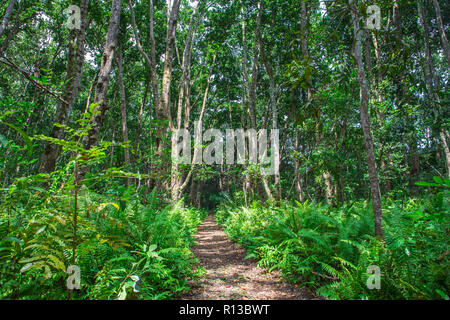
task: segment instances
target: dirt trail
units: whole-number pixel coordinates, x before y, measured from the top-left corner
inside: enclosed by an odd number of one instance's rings
[[[206,278],[195,283],[188,283],[192,289],[180,298],[186,300],[219,300],[223,299],[236,300],[258,299],[269,300],[302,300],[317,299],[312,292],[305,287],[301,288],[284,282],[278,272],[268,272],[258,268],[254,259],[244,259],[246,255],[245,250],[232,242],[217,224],[213,215],[209,215],[198,228],[198,232],[195,238],[197,244],[193,249],[193,251],[207,271]]]

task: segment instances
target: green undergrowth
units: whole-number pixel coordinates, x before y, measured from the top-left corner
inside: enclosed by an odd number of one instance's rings
[[[301,203],[282,202],[281,206],[269,206],[256,201],[249,207],[238,206],[229,201],[222,203],[216,215],[216,219],[230,237],[248,249],[248,257],[256,257],[259,266],[270,270],[279,269],[285,278],[293,282],[303,282],[320,294],[330,299],[448,299],[449,293],[449,204],[441,191],[430,200],[410,200],[406,203],[387,199],[383,205],[383,223],[386,241],[381,242],[373,236],[373,217],[371,204],[364,202],[354,202],[337,208],[309,202]],[[376,274],[377,267],[381,273],[379,290],[377,289]]]
[[[207,215],[206,211],[183,207],[182,203],[166,207],[152,193],[144,203],[131,189],[122,189],[121,193],[102,195],[89,190],[84,185],[79,192],[75,264],[80,270],[80,290],[73,290],[73,299],[171,299],[188,289],[187,279],[196,279],[203,275],[203,269],[189,248],[194,244],[192,236],[201,222]],[[68,295],[67,282],[70,275],[66,272],[73,260],[73,226],[74,198],[73,192],[49,190],[36,186],[36,176],[27,180],[19,181],[5,193],[0,208],[0,299],[66,299]]]

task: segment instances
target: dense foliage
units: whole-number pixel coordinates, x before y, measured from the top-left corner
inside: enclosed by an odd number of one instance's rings
[[[429,200],[409,200],[405,203],[388,199],[383,204],[385,236],[385,242],[378,241],[373,235],[373,215],[367,202],[355,202],[336,208],[314,203],[298,203],[283,202],[280,207],[263,205],[259,202],[254,202],[251,207],[238,206],[231,202],[223,204],[218,211],[216,218],[231,238],[248,248],[248,257],[258,258],[258,265],[269,270],[279,269],[287,279],[308,285],[316,289],[319,294],[332,299],[433,299],[448,298],[450,280],[448,272],[449,262],[448,248],[449,216],[449,200],[443,200],[443,193],[439,192]],[[377,265],[381,271],[380,290],[371,290],[365,285],[371,274],[367,269],[371,265]]]
[[[0,299],[168,299],[187,289],[187,279],[200,277],[202,270],[191,253],[192,235],[207,211],[222,203],[217,218],[231,236],[246,246],[263,267],[281,269],[288,279],[305,282],[328,298],[366,299],[396,298],[445,299],[450,295],[448,255],[450,152],[449,64],[450,58],[448,41],[450,2],[441,0],[114,0],[2,0],[0,10]],[[267,155],[279,161],[279,171],[264,176],[263,163],[250,163],[247,141],[244,164],[224,161],[180,163],[171,159],[177,143],[171,134],[180,129],[194,137],[195,122],[203,123],[203,129],[279,131],[279,149],[270,144]],[[382,273],[381,290],[369,290],[366,284],[368,266],[377,265]],[[81,290],[66,287],[71,265],[80,267]],[[380,10],[379,28],[368,28],[368,8],[374,5]],[[191,153],[213,149],[207,140],[187,143]]]
[[[5,200],[0,208],[0,297],[11,299],[65,299],[67,295],[67,285],[68,276],[65,272],[74,261],[80,269],[80,290],[74,290],[74,299],[166,299],[176,296],[188,288],[186,282],[189,278],[196,279],[202,275],[202,268],[189,249],[193,243],[192,236],[207,211],[183,208],[181,203],[164,207],[153,193],[144,200],[131,189],[127,189],[116,185],[103,194],[97,194],[84,187],[80,188],[76,239],[77,243],[76,258],[73,257],[73,194],[63,190],[44,190],[42,184],[46,177],[38,175],[23,178],[9,189]]]

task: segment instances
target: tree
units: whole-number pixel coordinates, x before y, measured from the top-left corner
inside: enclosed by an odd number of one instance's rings
[[[53,125],[50,137],[57,139],[64,139],[64,130],[62,126],[66,125],[81,88],[81,79],[83,71],[83,66],[85,59],[85,43],[86,31],[89,26],[87,18],[89,3],[87,0],[80,0],[80,29],[71,29],[69,35],[69,47],[65,79],[66,85],[63,97],[64,102],[59,104],[55,120],[57,125]],[[45,147],[40,160],[39,172],[51,172],[55,170],[56,162],[59,155],[59,146],[49,143]]]
[[[95,109],[96,114],[93,120],[92,126],[87,135],[83,137],[83,144],[86,149],[89,149],[97,143],[100,130],[103,125],[106,113],[109,108],[106,100],[110,79],[110,75],[114,58],[114,55],[117,49],[117,41],[120,24],[120,18],[122,6],[122,0],[113,0],[107,33],[97,82],[95,88],[93,103],[97,105]],[[81,175],[85,174],[85,171],[80,171]]]
[[[360,89],[360,108],[361,124],[364,135],[366,150],[367,163],[369,175],[372,202],[375,224],[375,235],[379,238],[383,238],[382,220],[381,197],[379,188],[377,172],[373,142],[373,138],[370,126],[370,119],[368,111],[369,92],[362,54],[362,37],[363,31],[361,25],[361,21],[357,5],[353,0],[349,0],[349,4],[353,23],[353,32],[355,40],[354,53]]]

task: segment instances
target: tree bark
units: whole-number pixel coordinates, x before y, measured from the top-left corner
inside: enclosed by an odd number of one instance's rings
[[[183,182],[178,171],[179,165],[174,161],[172,161],[171,172],[171,190],[172,202],[176,202],[181,198],[181,194],[187,186],[189,182],[194,171],[195,164],[198,157],[198,148],[195,148],[194,151],[193,159],[190,170]],[[209,68],[207,81],[203,97],[203,100],[198,122],[202,123],[206,107],[208,94],[209,90],[212,73],[212,69],[214,65],[216,57],[216,54],[214,54],[211,64]],[[196,132],[196,134],[203,134],[200,132]],[[172,148],[176,147],[173,144]],[[176,143],[173,140],[172,143]]]
[[[144,114],[144,109],[147,104],[148,93],[150,84],[148,80],[147,80],[145,84],[145,88],[144,93],[140,106],[136,131],[136,137],[135,141],[134,150],[135,158],[136,156],[137,158],[140,139],[142,123],[142,119]]]
[[[56,123],[65,125],[69,118],[73,107],[77,99],[81,86],[82,71],[85,58],[85,44],[86,30],[88,27],[87,17],[89,6],[89,0],[80,0],[80,15],[81,21],[80,30],[72,29],[69,34],[69,47],[65,81],[67,84],[64,90],[63,100],[67,103],[62,102],[59,104],[55,120]],[[56,144],[47,143],[41,156],[39,172],[51,172],[55,170],[57,159],[61,148]],[[59,126],[53,126],[49,137],[60,139],[64,139],[64,129]]]
[[[373,143],[373,139],[370,127],[370,120],[368,110],[369,93],[364,66],[361,47],[362,37],[362,31],[360,25],[360,18],[357,5],[356,7],[354,0],[349,0],[350,7],[353,25],[353,31],[355,39],[355,44],[354,51],[360,89],[360,108],[361,124],[363,131],[365,140],[366,152],[369,176],[373,210],[374,214],[375,228],[375,236],[380,239],[383,238],[382,219],[381,198],[378,181],[376,164]]]
[[[274,73],[272,65],[266,55],[264,49],[264,44],[262,36],[260,30],[261,19],[262,5],[262,0],[259,4],[258,18],[257,37],[258,39],[261,58],[265,67],[267,74],[269,78],[270,96],[270,107],[272,111],[272,129],[278,129],[278,125],[277,121],[278,117],[278,112],[276,103],[275,88]],[[274,187],[276,194],[276,199],[279,200],[281,199],[281,182],[280,173],[276,171],[275,176],[275,180]],[[262,175],[264,186],[267,180],[266,176]],[[279,156],[281,157],[281,153]],[[271,151],[274,152],[274,150]]]
[[[305,0],[300,0],[300,10],[301,44],[303,59],[309,63],[310,57],[309,55],[308,44],[307,19],[307,10]],[[333,204],[334,198],[331,175],[326,169],[322,174],[325,184],[325,197],[328,204]],[[318,109],[316,115],[315,135],[316,133],[316,144],[318,148],[322,140],[322,134],[320,128],[320,112]],[[311,79],[307,79],[306,87],[307,95],[307,99],[308,103],[312,103],[313,95]]]
[[[125,87],[123,79],[123,57],[122,48],[123,47],[119,46],[118,59],[117,58],[118,66],[118,82],[120,90],[121,104],[121,115],[122,129],[123,143],[127,143],[129,139],[128,137],[127,116],[127,107]],[[128,148],[124,148],[124,158],[125,165],[128,169],[130,165],[130,154]],[[126,178],[126,184],[127,186],[131,185],[131,178]]]
[[[2,22],[0,25],[0,37],[2,36],[8,25],[9,21],[10,18],[13,11],[16,0],[10,0],[9,4],[8,5]]]
[[[150,34],[151,50],[150,57],[146,54],[142,47],[136,26],[134,10],[131,3],[131,0],[128,0],[128,4],[130,9],[131,15],[131,21],[134,34],[138,49],[142,56],[144,57],[145,61],[150,69],[152,85],[153,97],[154,108],[159,108],[160,100],[158,85],[157,75],[156,70],[156,54],[154,32],[153,7],[153,1],[151,0],[149,2],[150,6],[149,13],[150,18],[149,25]]]
[[[198,24],[194,24],[195,17],[197,13],[200,2],[195,9],[190,19],[188,29],[188,33],[185,41],[185,45],[182,58],[181,67],[182,72],[181,81],[179,86],[179,90],[177,111],[176,128],[179,129],[181,128],[182,118],[183,102],[187,102],[185,101],[184,96],[188,91],[188,86],[190,86],[190,83],[188,83],[188,76],[190,69],[191,62],[190,60],[193,48],[192,43],[194,40],[195,35]],[[184,123],[188,124],[189,119]],[[185,111],[185,119],[187,115]]]
[[[15,20],[14,25],[8,33],[5,40],[4,41],[1,45],[0,54],[1,56],[7,50],[10,41],[18,31],[20,27],[24,22],[19,19],[22,7],[22,2],[19,2],[18,8],[16,11]],[[2,32],[4,33],[6,29]]]
[[[450,180],[450,150],[447,141],[446,135],[444,129],[441,129],[439,135],[440,133],[440,138],[443,145],[445,157],[446,158],[447,176]]]
[[[430,42],[425,12],[421,3],[421,0],[417,0],[417,3],[420,23],[423,30],[424,44],[425,55],[426,63],[424,67],[424,75],[426,87],[432,100],[432,104],[436,110],[441,110],[441,103],[440,98],[435,89],[439,84],[434,71],[433,61],[432,60],[430,46]],[[443,146],[446,159],[446,168],[449,178],[450,176],[450,155],[449,148],[447,142],[447,132],[446,128],[439,123],[439,137]]]
[[[436,19],[441,40],[443,51],[449,65],[450,65],[450,52],[448,42],[443,24],[440,7],[438,1],[436,0],[432,0],[434,8],[435,8],[436,15]]]
[[[180,0],[173,0],[173,3],[168,22],[166,38],[166,43],[164,67],[162,80],[161,99],[160,103],[156,108],[156,115],[158,120],[160,121],[157,130],[157,151],[160,156],[165,145],[165,136],[168,128],[172,128],[173,127],[170,110],[170,90],[172,71],[172,63],[175,40],[177,22],[180,4]],[[167,122],[165,124],[161,122]]]
[[[381,57],[381,50],[380,45],[378,41],[377,36],[373,31],[372,36],[373,44],[375,49],[375,53],[377,66],[377,74],[375,78],[376,93],[378,97],[378,101],[381,105],[383,103],[384,99],[381,86],[383,79],[381,68],[382,68]],[[391,182],[386,165],[386,161],[385,158],[389,160],[390,156],[389,153],[384,146],[384,150],[380,158],[380,168],[383,176],[384,184],[384,192],[389,193],[391,189]],[[380,127],[382,127],[385,121],[385,114],[380,108],[376,108],[376,114],[379,121]],[[380,144],[383,146],[383,143]]]
[[[410,168],[409,181],[410,189],[414,189],[414,184],[413,184],[420,172],[420,161],[417,146],[417,141],[414,124],[408,111],[405,111],[405,115],[406,129],[410,131],[407,135],[406,142],[408,144],[410,157],[407,156],[406,161]],[[407,58],[404,51],[402,27],[402,23],[399,3],[395,2],[393,9],[393,20],[396,31],[395,34],[397,40],[402,50],[401,63],[406,65]],[[405,70],[401,70],[399,77],[397,95],[398,104],[400,109],[403,109],[403,106],[409,102],[409,98],[406,83],[406,79]]]
[[[100,69],[96,86],[93,103],[99,104],[95,109],[100,112],[93,117],[91,130],[89,130],[88,135],[84,136],[83,140],[83,144],[86,149],[89,149],[97,143],[99,133],[104,121],[106,113],[109,107],[106,101],[110,79],[110,75],[114,58],[115,52],[117,48],[117,41],[120,24],[120,18],[122,6],[122,0],[112,0],[112,4],[111,13],[109,21],[109,25],[104,47],[104,51],[102,56]]]
[[[305,200],[305,195],[304,197],[302,178],[300,175],[299,168],[300,170],[300,164],[298,159],[299,145],[299,133],[297,128],[294,128],[295,132],[295,143],[294,147],[295,151],[294,167],[295,173],[295,186],[297,193],[297,197],[302,204]]]

